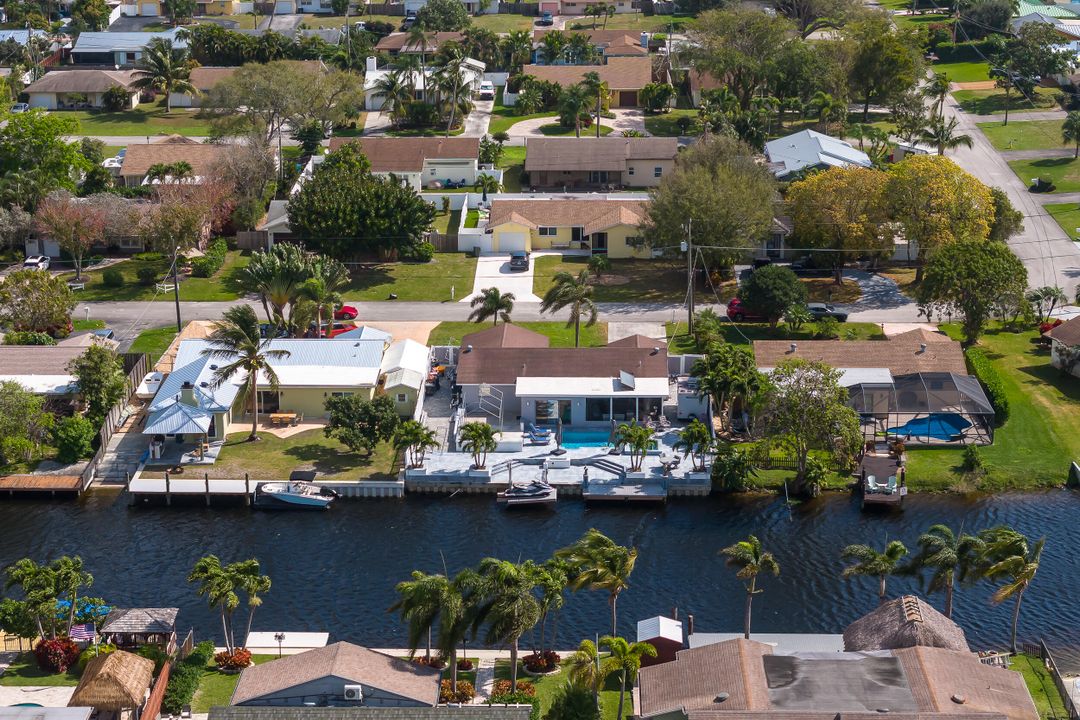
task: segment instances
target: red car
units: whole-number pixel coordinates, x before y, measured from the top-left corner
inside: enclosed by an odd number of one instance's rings
[[[762,322],[767,321],[767,318],[749,310],[744,306],[739,298],[734,298],[728,303],[726,313],[728,318],[733,321],[738,322],[748,321],[751,322]]]
[[[344,305],[334,311],[334,320],[354,320],[358,315],[358,311],[354,306]]]
[[[354,325],[335,322],[328,328],[325,323],[317,333],[315,323],[311,323],[305,336],[309,338],[315,337],[324,338],[328,337],[332,338],[343,333],[356,329]]]

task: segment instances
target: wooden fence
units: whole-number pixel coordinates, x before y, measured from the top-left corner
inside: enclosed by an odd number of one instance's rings
[[[236,242],[238,250],[266,250],[268,242],[268,233],[265,231],[240,231],[236,233]]]
[[[363,19],[364,15],[379,15],[402,16],[406,15],[404,3],[371,3],[362,6],[365,12],[358,15],[358,19]]]
[[[153,720],[159,717],[162,703],[170,675],[171,669],[171,662],[165,662],[158,676],[153,683],[152,688],[148,697],[144,704],[139,716]]]
[[[189,630],[183,641],[179,644],[177,652],[177,661],[181,661],[187,658],[193,651],[194,646],[193,633],[193,629],[189,629]]]
[[[99,431],[97,450],[82,472],[80,492],[85,491],[93,481],[98,467],[106,451],[109,442],[116,431],[128,418],[127,407],[138,386],[149,371],[149,356],[145,354],[125,353],[121,357],[126,375],[124,396],[109,410]]]
[[[429,232],[425,239],[434,245],[436,252],[455,252],[458,248],[458,240],[457,235],[451,235],[434,232]]]
[[[769,470],[798,471],[798,459],[793,456],[774,454],[768,448],[758,445],[747,453],[756,468],[760,469]],[[825,461],[826,468],[833,472],[839,472],[841,467],[831,458]]]

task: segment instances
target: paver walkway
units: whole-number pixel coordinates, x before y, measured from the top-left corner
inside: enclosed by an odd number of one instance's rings
[[[365,120],[364,135],[373,135],[382,134],[391,128],[391,122],[389,114],[380,111],[368,112]]]
[[[495,679],[495,660],[480,660],[478,665],[475,686],[476,694],[472,704],[484,704],[491,696]]]
[[[644,115],[641,110],[631,109],[612,109],[611,113],[615,113],[615,118],[601,118],[601,124],[613,128],[612,134],[618,134],[626,130],[632,130],[645,133]],[[511,126],[507,131],[511,138],[526,137],[545,137],[539,128],[558,122],[558,116],[537,118],[522,121]],[[581,132],[582,138],[595,136],[595,130],[583,128]]]
[[[494,104],[494,100],[476,100],[474,103],[474,110],[466,117],[464,130],[461,135],[463,137],[482,137],[487,134],[493,108]]]

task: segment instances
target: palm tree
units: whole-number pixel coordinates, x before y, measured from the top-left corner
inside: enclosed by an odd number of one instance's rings
[[[493,318],[493,325],[497,325],[500,319],[509,324],[515,298],[513,293],[503,293],[496,287],[481,289],[480,294],[473,298],[470,304],[473,310],[468,317],[469,321],[480,323],[489,318]]]
[[[567,662],[569,680],[574,686],[588,689],[593,692],[594,698],[598,694],[601,677],[598,659],[598,651],[596,646],[591,640],[583,639],[576,650]]]
[[[235,579],[237,587],[246,593],[249,612],[245,639],[250,636],[254,613],[257,608],[261,606],[262,600],[261,595],[269,591],[271,587],[271,580],[269,576],[260,574],[260,562],[253,558],[248,560],[232,563],[225,568]]]
[[[492,175],[485,173],[481,173],[476,178],[474,185],[474,189],[482,192],[482,201],[486,203],[489,193],[498,193],[502,187],[498,180]]]
[[[945,591],[944,614],[951,619],[953,609],[954,591],[956,583],[972,578],[983,544],[977,537],[963,534],[957,535],[945,524],[935,524],[918,538],[919,551],[912,559],[906,570],[917,574],[926,569],[931,573],[928,588],[929,592]]]
[[[191,66],[187,50],[183,48],[174,48],[171,40],[164,38],[153,38],[144,49],[143,55],[133,75],[132,87],[138,89],[152,89],[161,91],[166,97],[167,113],[171,112],[171,93],[197,95],[199,91],[190,81]]]
[[[419,49],[420,71],[422,77],[426,76],[426,50],[428,43],[428,36],[422,24],[414,24],[408,31],[405,47],[407,49]]]
[[[532,114],[538,111],[543,104],[543,95],[540,89],[534,84],[530,83],[522,87],[518,96],[515,108],[519,114],[526,115]]]
[[[652,432],[648,427],[638,424],[636,418],[629,423],[622,423],[615,430],[615,442],[618,447],[626,446],[630,452],[630,472],[639,472],[652,442]]]
[[[757,576],[762,573],[770,573],[774,576],[778,576],[780,571],[779,565],[772,553],[764,550],[760,541],[756,536],[750,535],[746,540],[740,541],[723,549],[721,553],[727,557],[726,564],[737,569],[736,577],[745,582],[746,596],[744,623],[744,638],[750,639],[752,601],[754,595],[761,592],[756,586]]]
[[[452,129],[458,108],[458,101],[465,86],[464,70],[466,61],[468,60],[460,46],[451,46],[443,50],[440,72],[445,89],[449,91],[451,98],[449,119],[445,133],[445,137],[449,137],[450,130]]]
[[[39,564],[28,558],[23,558],[5,568],[6,579],[5,590],[17,586],[21,589],[25,599],[26,607],[32,615],[41,640],[47,639],[47,634],[51,639],[56,639],[56,582],[54,570],[51,566]]]
[[[1062,127],[1063,144],[1074,143],[1074,158],[1080,157],[1080,111],[1073,110],[1069,112],[1063,122]]]
[[[961,146],[972,148],[973,142],[969,135],[955,132],[959,124],[957,118],[951,118],[946,122],[944,118],[939,115],[932,115],[928,121],[927,127],[923,131],[923,139],[937,147],[938,155],[944,156],[946,149],[954,149]]]
[[[459,432],[459,444],[464,451],[472,453],[474,468],[479,470],[485,468],[487,454],[494,451],[497,446],[496,437],[497,433],[493,427],[485,422],[471,422],[463,425]]]
[[[698,379],[700,395],[709,396],[714,404],[716,414],[720,417],[721,429],[726,429],[730,423],[731,410],[738,401],[744,405],[762,388],[761,375],[757,370],[753,357],[747,352],[734,345],[725,343],[714,343],[709,345],[704,356],[691,367],[691,375]]]
[[[407,81],[402,72],[391,72],[378,79],[374,85],[374,96],[383,99],[382,107],[388,109],[393,124],[398,125],[405,116],[407,105],[413,98],[413,84]]]
[[[565,34],[560,30],[550,30],[544,34],[541,40],[541,54],[544,59],[544,63],[549,65],[554,64],[559,60],[568,42]]]
[[[713,444],[713,437],[708,427],[696,419],[679,433],[679,440],[672,446],[675,451],[683,451],[686,457],[693,457],[693,470],[702,473],[705,469],[706,457]]]
[[[94,579],[92,575],[85,570],[82,558],[77,556],[63,556],[53,561],[50,565],[57,594],[65,596],[70,604],[65,634],[69,636],[74,620],[79,590],[93,585]]]
[[[941,115],[945,98],[948,95],[950,82],[946,73],[934,73],[931,80],[927,84],[923,86],[922,91],[923,96],[933,100],[933,114]]]
[[[847,112],[847,103],[824,91],[818,90],[810,100],[809,106],[819,119],[823,133],[828,134],[832,124],[846,118]]]
[[[406,455],[406,467],[422,467],[427,450],[439,448],[436,432],[418,421],[410,419],[400,423],[395,431],[393,442],[395,450]]]
[[[504,51],[506,53],[509,65],[519,71],[531,58],[533,49],[532,46],[532,38],[530,32],[523,30],[513,30],[503,39]]]
[[[646,642],[638,642],[630,643],[622,637],[605,636],[600,639],[600,646],[608,650],[609,656],[604,660],[601,674],[605,677],[615,672],[620,672],[620,682],[619,703],[616,717],[623,718],[623,713],[625,692],[628,684],[633,685],[637,673],[640,669],[643,656],[656,657],[657,652],[654,646]]]
[[[521,636],[534,627],[540,619],[541,611],[540,604],[532,592],[535,586],[535,574],[530,566],[488,557],[481,560],[477,572],[482,583],[473,624],[474,631],[482,625],[486,625],[485,643],[490,644],[505,643],[510,645],[511,677],[511,687],[516,687],[518,670],[518,647]]]
[[[593,18],[592,29],[595,30],[598,19],[603,12],[601,9],[599,4],[593,4],[585,8],[585,15]]]
[[[535,568],[537,586],[540,590],[541,617],[540,622],[540,651],[544,652],[547,648],[547,618],[553,612],[557,613],[564,605],[564,593],[567,588],[571,569],[566,562],[558,558],[550,558]],[[553,619],[553,629],[551,639],[551,645],[555,643],[555,623]]]
[[[239,605],[240,600],[237,594],[236,580],[221,563],[217,555],[208,555],[197,561],[187,579],[189,583],[198,583],[198,595],[206,597],[211,608],[219,610],[222,623],[226,651],[231,654],[234,650],[229,621],[233,612]]]
[[[449,589],[450,581],[445,575],[427,574],[420,571],[412,571],[411,580],[399,582],[394,588],[400,598],[387,610],[391,612],[399,612],[408,627],[408,644],[411,658],[426,635],[425,659],[431,661],[431,631],[435,625]]]
[[[1011,651],[1017,653],[1017,629],[1023,595],[1036,576],[1045,544],[1045,537],[1032,544],[1024,535],[1008,527],[1002,526],[983,531],[979,536],[984,543],[983,554],[985,565],[982,574],[988,580],[1004,579],[1004,584],[995,591],[991,599],[996,605],[1011,599],[1014,603],[1011,628]]]
[[[571,590],[576,591],[581,589],[604,590],[609,593],[609,604],[611,612],[612,634],[617,634],[617,603],[619,595],[629,586],[629,577],[633,570],[638,553],[637,549],[618,545],[597,529],[591,528],[573,544],[556,552],[555,557],[565,560],[572,570],[569,578]]]
[[[576,138],[581,138],[581,117],[587,110],[591,101],[591,93],[580,83],[563,88],[559,96],[559,108],[561,118],[572,117],[574,122]]]
[[[600,137],[600,123],[603,101],[606,85],[600,78],[598,72],[586,72],[581,83],[583,93],[590,97],[596,96],[595,128],[596,138]]]
[[[208,338],[210,346],[202,351],[202,355],[227,361],[214,371],[210,387],[214,391],[239,373],[243,376],[239,397],[241,405],[250,398],[253,418],[249,441],[257,441],[259,373],[265,377],[271,390],[277,392],[279,379],[270,362],[291,356],[288,350],[270,349],[271,340],[261,338],[258,317],[249,305],[229,307]]]
[[[331,258],[320,256],[311,264],[311,276],[298,289],[297,297],[310,301],[315,307],[317,333],[321,333],[323,312],[327,313],[329,318],[333,316],[334,309],[342,303],[342,290],[350,283],[350,274],[343,264]]]
[[[593,287],[589,282],[590,274],[588,270],[581,270],[577,276],[565,271],[554,274],[552,286],[545,292],[540,308],[542,313],[557,312],[569,306],[570,312],[566,327],[574,326],[575,331],[575,347],[580,347],[580,329],[582,318],[585,317],[585,327],[591,327],[597,322],[598,309],[593,299]]]
[[[602,3],[601,6],[603,8],[604,16],[604,21],[603,28],[606,30],[608,19],[612,18],[616,13],[616,9],[614,5],[609,5],[606,3]]]
[[[269,322],[296,335],[294,312],[298,304],[300,289],[304,282],[313,275],[314,258],[300,246],[292,243],[280,243],[274,245],[268,252],[253,252],[249,265],[240,272],[240,283],[245,291],[259,295]]]
[[[583,65],[589,64],[595,55],[595,46],[593,45],[589,36],[583,33],[573,33],[569,38],[565,51],[570,64]]]
[[[900,561],[908,552],[906,547],[901,541],[892,541],[887,544],[884,552],[879,552],[870,546],[858,544],[845,547],[841,553],[841,557],[846,560],[851,560],[855,562],[842,570],[842,577],[847,578],[855,576],[868,576],[877,577],[879,581],[879,588],[878,595],[880,604],[885,602],[887,578],[898,570]]]

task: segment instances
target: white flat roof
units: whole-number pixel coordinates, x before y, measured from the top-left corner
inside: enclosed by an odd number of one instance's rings
[[[275,367],[280,386],[286,388],[315,387],[374,387],[377,383],[380,370],[376,367],[352,366],[306,365],[304,366],[281,366]],[[265,377],[260,376],[260,386],[266,383]]]
[[[860,384],[872,384],[893,385],[893,378],[891,372],[888,368],[836,368],[840,372],[839,385],[843,387],[849,387]],[[776,368],[770,367],[760,367],[759,370],[764,373],[770,373]]]
[[[45,395],[64,395],[77,391],[78,386],[75,377],[71,375],[0,375],[0,381],[16,381],[34,394]]]
[[[245,647],[249,648],[270,649],[276,650],[279,646],[274,636],[279,633],[284,635],[281,647],[283,651],[300,648],[309,649],[324,647],[328,644],[329,633],[325,632],[261,631],[253,631],[248,634]]]
[[[516,379],[516,396],[521,397],[537,397],[541,398],[560,397],[668,397],[668,378],[636,377],[635,387],[631,389],[622,384],[617,378],[602,377],[520,377]]]
[[[770,645],[780,652],[844,652],[843,634],[755,633],[750,636],[752,640]],[[740,639],[744,637],[742,632],[734,633],[694,633],[689,635],[689,647],[692,649],[733,639]]]
[[[683,627],[680,621],[664,616],[657,616],[638,621],[637,626],[637,641],[641,642],[659,638],[664,638],[683,643]]]

